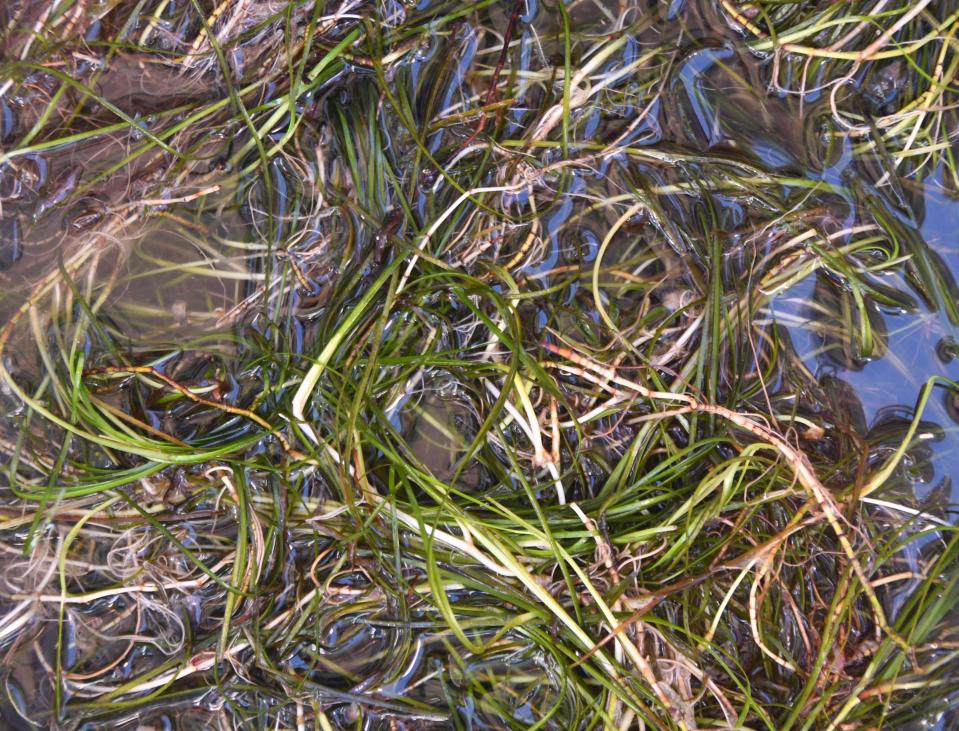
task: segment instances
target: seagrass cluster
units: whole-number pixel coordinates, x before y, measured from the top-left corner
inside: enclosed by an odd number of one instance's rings
[[[959,5],[951,0],[757,1],[710,0],[327,2],[320,0],[14,0],[0,6],[0,722],[14,728],[623,729],[839,729],[952,727],[959,688],[959,549],[951,487],[959,472],[959,393],[954,383],[959,294],[953,275],[959,44]]]

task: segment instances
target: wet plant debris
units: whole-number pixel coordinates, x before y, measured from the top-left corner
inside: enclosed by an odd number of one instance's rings
[[[0,728],[19,729],[462,729],[770,729],[953,729],[959,727],[959,541],[954,480],[959,479],[959,79],[959,4],[953,0],[477,0],[7,0],[0,4]]]

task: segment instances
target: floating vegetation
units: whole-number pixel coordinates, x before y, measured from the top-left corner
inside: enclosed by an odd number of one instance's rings
[[[716,0],[317,2],[310,0],[12,0],[0,6],[0,455],[0,725],[11,728],[623,729],[952,729],[959,723],[959,548],[952,482],[959,477],[959,290],[957,286],[959,5],[951,0],[771,1]]]

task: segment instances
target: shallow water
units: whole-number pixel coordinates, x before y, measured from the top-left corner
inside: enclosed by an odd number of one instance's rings
[[[627,634],[653,661],[667,701],[649,690],[616,641],[609,652],[661,728],[702,727],[736,719],[783,729],[814,673],[843,689],[859,678],[876,623],[865,598],[852,601],[838,640],[827,620],[851,573],[825,521],[809,529],[816,551],[787,561],[757,601],[724,564],[781,532],[806,498],[731,425],[699,414],[659,427],[651,401],[593,388],[600,376],[549,369],[574,344],[624,377],[766,418],[806,452],[824,483],[844,500],[864,487],[905,439],[926,382],[959,377],[959,214],[951,85],[909,138],[880,132],[924,89],[933,60],[817,63],[799,53],[771,54],[747,25],[766,21],[753,5],[706,1],[569,3],[566,20],[555,3],[420,3],[247,3],[213,12],[214,49],[191,3],[110,3],[44,19],[28,2],[2,8],[9,85],[0,96],[0,321],[10,323],[3,356],[4,544],[0,644],[5,653],[0,718],[17,729],[59,722],[70,728],[237,728],[261,725],[348,728],[589,728],[601,715],[591,704],[609,671],[585,664],[564,615],[597,642],[613,628],[595,600],[598,593],[622,620],[651,592],[699,577],[651,607],[648,624]],[[927,573],[947,551],[959,479],[959,394],[945,380],[933,391],[909,448],[880,486],[844,514],[876,577],[889,618],[907,617],[917,596],[952,596],[951,564]],[[952,680],[926,710],[897,695],[898,728],[950,727]],[[953,11],[941,2],[902,31],[918,38]],[[766,641],[790,661],[773,662],[749,621],[756,612],[772,624]],[[295,394],[316,363],[325,367],[298,417]],[[638,715],[607,696],[603,708],[625,729]],[[72,52],[24,40],[36,22]],[[476,557],[513,553],[523,558],[498,574]],[[769,10],[784,28],[815,4]],[[823,671],[814,644],[826,637],[838,647]],[[103,591],[103,597],[60,605],[58,595]],[[945,651],[925,641],[917,652],[930,664]],[[953,644],[948,617],[935,623],[944,648]],[[35,64],[69,69],[86,90]],[[521,577],[524,570],[566,614],[562,615]],[[57,551],[74,562],[58,584]],[[829,81],[846,74],[842,93],[833,98]],[[343,41],[346,56],[330,61],[324,54]],[[749,467],[719,474],[747,452]]]

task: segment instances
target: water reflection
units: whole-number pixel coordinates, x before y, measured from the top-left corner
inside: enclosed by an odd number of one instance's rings
[[[867,309],[874,341],[870,353],[849,351],[859,341],[842,336],[848,326],[842,323],[842,311],[851,316],[850,292],[818,277],[810,277],[770,303],[769,310],[774,320],[786,328],[805,367],[822,386],[838,379],[844,383],[849,412],[863,415],[852,420],[857,434],[868,443],[884,443],[894,447],[904,434],[921,387],[933,376],[959,379],[959,363],[954,361],[951,345],[955,341],[957,326],[944,312],[939,312],[926,305],[905,312],[885,309],[872,302]],[[953,392],[940,388],[923,415],[922,443],[912,450],[898,477],[912,489],[920,502],[934,493],[947,502],[959,502],[959,495],[951,492],[959,477],[959,420]],[[953,242],[959,221],[959,202],[942,190],[939,175],[925,182],[923,202],[916,212],[923,241],[942,259],[945,274],[959,263]],[[837,309],[828,302],[847,301]],[[923,300],[923,293],[915,290],[917,303]]]

